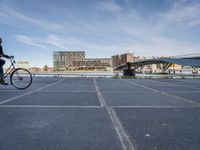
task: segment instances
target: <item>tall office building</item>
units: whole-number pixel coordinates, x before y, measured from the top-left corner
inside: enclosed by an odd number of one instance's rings
[[[111,58],[85,58],[85,52],[83,51],[56,51],[58,52],[53,52],[53,63],[54,69],[55,71],[68,70],[82,70],[102,69],[106,70],[107,68],[107,67],[112,67]]]
[[[121,57],[121,63],[120,61],[121,64],[129,62],[133,62],[134,58],[134,54],[132,53],[124,53],[126,54],[122,54]]]
[[[114,68],[120,65],[120,56],[118,55],[114,55],[116,56],[112,56],[112,67]]]
[[[53,66],[54,70],[58,71],[61,70],[66,70],[67,67],[72,66],[73,66],[73,62],[76,61],[85,61],[85,52],[83,51],[56,51],[54,52],[53,53]]]
[[[139,57],[134,56],[134,53],[126,53],[124,54],[112,56],[112,64],[113,68],[115,68],[120,65],[128,62],[133,62],[139,59],[137,58]]]

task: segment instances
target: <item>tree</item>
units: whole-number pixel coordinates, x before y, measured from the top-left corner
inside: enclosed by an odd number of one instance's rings
[[[46,64],[43,68],[44,71],[48,71],[48,66]]]

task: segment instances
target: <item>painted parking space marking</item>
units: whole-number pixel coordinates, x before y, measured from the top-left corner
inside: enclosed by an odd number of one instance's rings
[[[124,80],[120,79],[126,83],[130,84],[135,86],[142,87],[145,89],[147,89],[155,92],[158,93],[165,95],[168,95],[176,98],[180,100],[185,101],[189,103],[191,103],[195,105],[200,106],[200,103],[195,102],[181,97],[177,96],[164,92],[162,92],[160,91],[146,86],[131,82]]]
[[[134,150],[133,143],[132,145],[131,141],[128,136],[120,122],[113,108],[107,106],[102,94],[95,79],[95,77],[93,80],[99,97],[99,99],[103,107],[105,107],[108,113],[110,118],[112,121],[114,127],[121,143],[123,148],[123,150]]]
[[[25,96],[33,93],[41,90],[54,85],[67,79],[62,79],[60,80],[55,82],[44,86],[35,90],[33,90],[24,94],[18,96],[5,100],[1,102],[0,101],[0,105],[4,104],[8,102],[10,102],[17,99]]]

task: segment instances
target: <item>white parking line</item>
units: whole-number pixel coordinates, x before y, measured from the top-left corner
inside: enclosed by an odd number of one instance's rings
[[[158,91],[160,90],[156,90],[152,88],[142,85],[136,83],[130,82],[126,80],[124,80],[120,79],[123,81],[132,85],[144,88],[155,92],[158,93],[165,95],[171,96],[176,98],[177,99],[190,103],[194,104],[198,106],[200,106],[200,103],[195,102],[181,97],[174,95],[164,92]]]
[[[49,91],[45,90],[41,90],[36,92],[47,93],[96,93],[96,91]]]
[[[127,134],[123,128],[123,127],[120,122],[113,108],[109,107],[107,109],[109,114],[111,117],[111,119],[114,125],[115,129],[122,144],[123,149],[126,150],[134,150],[133,144],[131,142]]]
[[[4,105],[0,105],[0,108],[104,108],[106,107],[101,106],[90,106],[74,105],[69,106],[71,105],[8,105],[2,104]],[[113,111],[114,111],[113,108],[138,108],[136,109],[140,108],[143,109],[147,108],[160,109],[179,109],[196,108],[200,108],[200,106],[194,105],[178,106],[148,106],[144,105],[146,106],[111,106],[107,107],[108,108]]]
[[[169,83],[175,86],[184,87],[196,90],[200,90],[200,88],[194,87],[183,85],[173,83]],[[161,81],[156,80],[156,81],[162,83],[166,83]],[[182,81],[177,81],[179,82],[180,82]],[[174,80],[176,81],[178,80]],[[185,83],[187,83],[186,81]]]
[[[103,108],[100,106],[72,106],[74,105],[70,106],[65,105],[67,106],[61,105],[0,105],[0,108]]]
[[[40,88],[26,93],[12,98],[5,100],[1,102],[0,101],[0,105],[4,104],[11,101],[15,100],[24,96],[29,95],[33,93],[46,88],[54,85],[67,79],[63,79],[61,80],[60,80],[56,82],[46,85]]]
[[[45,85],[45,83],[41,84],[42,83],[33,83],[30,85]]]
[[[6,89],[4,90],[0,90],[0,92],[25,92],[22,90],[13,90],[15,89],[11,90],[13,89],[8,90],[10,89]]]
[[[194,84],[198,81],[199,81],[200,84],[200,80],[195,80],[197,81],[194,83],[195,82],[191,82],[191,80],[183,79],[184,80],[175,80],[177,81],[187,83]],[[193,81],[193,78],[192,80]]]
[[[100,91],[100,90],[94,77],[93,80],[97,94],[98,94],[98,96],[101,106],[106,107],[106,104],[101,92]]]
[[[194,105],[187,105],[185,106],[111,106],[109,107],[116,108],[140,108],[142,109],[147,108],[160,109],[164,108],[162,109],[177,109],[192,108],[200,108],[200,106]]]
[[[117,134],[122,146],[123,150],[134,150],[134,148],[130,140],[122,126],[113,108],[107,106],[104,98],[101,92],[95,79],[94,77],[93,79],[95,86],[96,90],[98,94],[99,99],[101,103],[101,106],[106,108],[107,111],[112,122]]]
[[[168,91],[168,93],[173,93],[171,94],[176,93],[185,93],[189,94],[192,93],[190,94],[195,93],[200,93],[200,91]]]
[[[145,93],[150,93],[150,94],[154,92],[152,91],[148,91],[150,90],[146,91],[130,91],[132,90],[128,91],[119,91],[115,90],[111,91],[106,90],[104,91],[102,90],[103,93],[123,93],[121,94],[130,93],[138,94],[136,93],[140,94]]]

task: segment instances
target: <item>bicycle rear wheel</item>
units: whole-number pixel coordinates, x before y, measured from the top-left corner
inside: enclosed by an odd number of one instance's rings
[[[29,87],[31,85],[32,81],[32,77],[31,73],[27,70],[22,68],[19,68],[15,69],[12,73],[10,78],[11,82],[11,83],[15,88],[20,89],[25,89]]]

